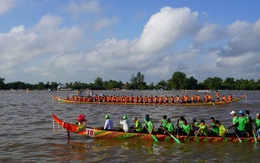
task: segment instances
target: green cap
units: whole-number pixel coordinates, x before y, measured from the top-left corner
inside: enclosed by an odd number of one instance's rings
[[[126,118],[127,120],[127,116],[123,116],[124,121]]]
[[[106,115],[105,118],[108,119],[109,119],[109,115]]]

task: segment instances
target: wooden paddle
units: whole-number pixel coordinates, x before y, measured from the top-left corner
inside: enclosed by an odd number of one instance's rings
[[[181,143],[180,140],[175,137],[167,130],[163,127],[162,127],[164,131],[166,131],[177,143]]]

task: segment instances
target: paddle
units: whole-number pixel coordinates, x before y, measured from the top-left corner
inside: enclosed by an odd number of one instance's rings
[[[254,139],[255,143],[258,143],[256,137],[255,131],[253,131]]]
[[[167,130],[163,127],[162,127],[164,130],[165,131],[178,143],[181,143],[180,140],[175,137]]]
[[[146,126],[145,127],[146,129],[149,133],[149,135],[150,133],[152,137],[156,143],[157,142],[158,142],[157,138],[152,134],[152,131],[151,133],[149,132]]]
[[[70,133],[68,129],[67,131],[68,141],[70,141]]]
[[[241,140],[235,131],[234,132],[234,133],[238,139],[241,144],[242,141]]]
[[[198,136],[199,135],[195,134],[196,141],[199,142]]]

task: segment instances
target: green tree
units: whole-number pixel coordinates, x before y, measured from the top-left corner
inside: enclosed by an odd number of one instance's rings
[[[137,89],[141,90],[146,89],[147,86],[145,80],[144,82],[145,78],[143,74],[140,73],[142,72],[138,72],[136,76],[133,74],[132,75],[130,80],[130,84],[128,86],[129,89]]]
[[[45,84],[43,82],[39,82],[36,87],[36,89],[40,90],[44,90],[45,88]]]
[[[114,80],[111,80],[103,82],[103,85],[105,89],[110,90],[114,88],[118,88],[121,89],[122,87],[121,83]]]
[[[233,90],[235,89],[235,83],[234,78],[228,77],[224,80],[223,85],[223,87],[224,89]]]
[[[221,89],[223,80],[221,78],[217,77],[211,78],[213,77],[211,77],[207,78],[205,81],[204,79],[203,85],[208,89],[214,90]]]
[[[198,80],[196,79],[192,76],[188,79],[187,89],[191,90],[192,89],[198,89],[199,85],[198,87]]]
[[[155,89],[154,83],[152,82],[148,87],[149,90],[151,90]]]
[[[50,85],[51,89],[53,90],[57,89],[57,88],[59,84],[57,82],[53,82],[53,80]]]
[[[4,84],[5,79],[0,77],[0,89],[4,89],[5,83]]]
[[[188,85],[188,79],[186,78],[186,74],[182,72],[176,71],[178,72],[175,72],[172,76],[167,82],[169,89],[186,89]]]
[[[255,88],[256,90],[260,90],[260,79],[258,80],[257,81],[256,83],[255,81]]]
[[[255,90],[256,88],[255,84],[254,79],[252,79],[248,81],[248,86],[249,88],[247,89],[251,90]]]
[[[80,90],[83,89],[82,83],[79,81],[75,81],[72,85],[72,89],[76,90]],[[69,88],[71,87],[66,87]]]
[[[94,81],[94,85],[95,89],[99,89],[100,90],[104,89],[103,84],[103,79],[101,77],[97,77]]]
[[[167,89],[167,82],[164,80],[162,80],[159,82],[158,83],[155,87],[156,90],[161,89]]]

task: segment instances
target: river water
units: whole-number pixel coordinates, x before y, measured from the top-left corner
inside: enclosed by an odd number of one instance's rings
[[[52,112],[65,121],[75,123],[78,114],[85,114],[88,121],[86,126],[95,127],[103,126],[105,120],[104,117],[108,113],[113,120],[115,127],[119,127],[119,120],[123,115],[127,115],[129,119],[135,116],[142,121],[146,113],[149,114],[157,128],[164,114],[168,115],[176,126],[177,119],[183,115],[190,123],[195,116],[198,120],[203,119],[208,123],[211,116],[220,120],[227,128],[231,123],[231,117],[229,113],[233,110],[247,109],[251,112],[251,116],[255,119],[255,114],[260,111],[260,91],[220,91],[220,94],[228,95],[230,93],[238,98],[245,93],[247,98],[231,105],[215,106],[190,106],[186,107],[174,106],[151,106],[119,105],[98,105],[76,104],[66,104],[53,101],[52,96],[64,97],[76,93],[72,91],[65,92],[61,91],[52,92],[44,91],[31,91],[26,94],[26,90],[8,91],[1,90],[0,93],[0,154],[0,162],[156,162],[160,161],[167,162],[259,162],[260,150],[259,143],[249,142],[236,143],[234,142],[186,142],[179,144],[172,142],[159,142],[135,140],[96,140],[71,133],[71,139],[68,143],[67,133],[55,125],[55,133],[53,133],[53,121],[51,116]],[[194,91],[100,91],[94,91],[98,94],[125,95],[182,95],[187,94],[191,95],[199,93]],[[210,92],[214,95],[216,92]]]

